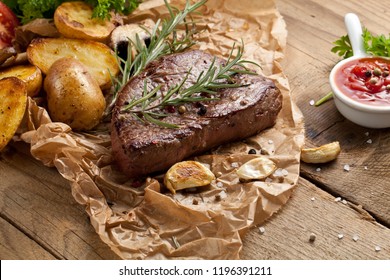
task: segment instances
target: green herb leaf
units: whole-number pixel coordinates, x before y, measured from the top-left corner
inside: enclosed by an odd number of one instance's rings
[[[56,8],[64,2],[69,2],[73,0],[3,0],[4,3],[10,7],[17,16],[21,19],[21,23],[25,24],[34,19],[39,18],[52,18],[54,14]],[[126,15],[130,13],[137,8],[141,0],[84,0],[88,3],[94,8],[93,13],[93,17],[104,19],[109,19],[111,11]]]
[[[380,56],[390,57],[390,33],[388,37],[381,35],[375,36],[371,33],[365,28],[363,28],[363,35],[362,33],[364,47],[366,52],[371,55]],[[330,50],[340,56],[340,57],[345,58],[351,57],[353,54],[352,47],[348,35],[344,35],[337,40],[332,44],[336,45]]]
[[[335,53],[344,58],[347,58],[352,56],[353,54],[352,48],[348,35],[346,35],[341,37],[337,40],[334,43],[335,46],[330,50]]]
[[[390,56],[390,37],[386,38],[384,35],[374,36],[366,29],[364,29],[363,34],[364,47],[365,47],[367,53],[372,55],[388,57]]]
[[[93,14],[92,16],[95,18],[106,19],[110,19],[110,12],[113,11],[118,12],[116,13],[127,15],[134,11],[138,6],[140,4],[141,0],[86,0],[84,1],[88,3],[94,7]]]

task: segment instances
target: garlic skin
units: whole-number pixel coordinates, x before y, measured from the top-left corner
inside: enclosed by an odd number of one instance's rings
[[[173,165],[167,172],[164,177],[164,184],[174,195],[178,189],[179,190],[204,186],[209,185],[212,181],[216,179],[215,175],[208,168],[202,164],[198,162],[194,161],[183,161]]]
[[[248,180],[263,179],[267,177],[273,173],[276,169],[276,164],[271,160],[266,157],[260,156],[248,161],[238,168],[236,172],[240,179],[244,180]]]

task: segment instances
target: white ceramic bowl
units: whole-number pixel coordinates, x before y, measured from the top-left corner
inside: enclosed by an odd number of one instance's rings
[[[385,128],[390,127],[390,106],[384,105],[371,105],[362,103],[349,97],[342,92],[336,84],[335,79],[337,72],[347,63],[353,60],[365,57],[368,57],[364,49],[362,37],[362,29],[358,17],[354,14],[347,14],[345,17],[345,23],[348,31],[348,35],[352,46],[354,55],[351,57],[340,61],[332,70],[329,77],[330,84],[333,94],[336,107],[342,115],[351,121],[359,125],[370,128]]]

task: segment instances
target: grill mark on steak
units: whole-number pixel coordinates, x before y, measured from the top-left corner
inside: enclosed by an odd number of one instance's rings
[[[181,126],[177,129],[171,129],[145,122],[141,122],[130,113],[122,111],[122,107],[135,97],[142,96],[145,78],[149,80],[150,90],[163,82],[164,86],[161,91],[167,90],[171,86],[178,84],[183,80],[191,68],[191,73],[185,83],[185,88],[194,83],[201,72],[208,69],[213,60],[214,56],[197,50],[192,50],[185,52],[166,56],[157,61],[150,63],[144,71],[137,76],[132,78],[119,93],[112,115],[112,130],[111,134],[113,154],[115,160],[120,170],[130,178],[142,177],[152,173],[164,171],[174,164],[191,156],[205,152],[219,145],[244,139],[254,135],[265,129],[274,125],[282,104],[282,96],[279,90],[271,80],[259,75],[238,74],[234,77],[239,83],[248,85],[243,87],[221,89],[218,93],[218,100],[201,102],[207,108],[203,115],[198,114],[200,104],[192,103],[185,104],[187,110],[182,115],[178,112],[170,113],[163,121]],[[226,62],[221,59],[215,59],[215,66],[221,65]]]

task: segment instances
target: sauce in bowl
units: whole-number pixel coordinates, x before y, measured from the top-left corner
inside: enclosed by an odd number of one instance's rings
[[[350,61],[339,68],[334,77],[337,86],[343,94],[354,100],[364,104],[378,106],[390,106],[390,77],[389,73],[390,67],[390,59],[388,59],[377,57],[365,57],[363,58],[358,58]]]

